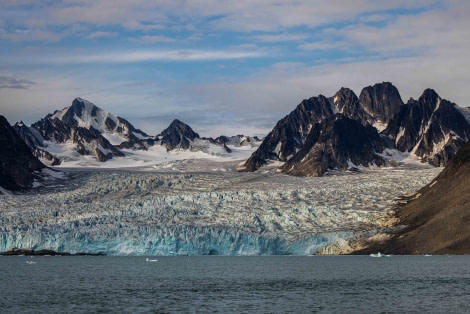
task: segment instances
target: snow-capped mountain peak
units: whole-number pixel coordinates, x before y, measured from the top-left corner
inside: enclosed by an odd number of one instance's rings
[[[69,127],[73,126],[83,128],[89,130],[92,128],[99,132],[113,145],[118,145],[127,141],[136,141],[143,138],[149,138],[151,137],[142,131],[135,128],[126,120],[104,110],[98,107],[91,102],[87,100],[78,97],[72,101],[72,105],[54,113],[50,118],[53,120],[56,118]]]
[[[108,132],[113,133],[119,123],[119,118],[112,114],[99,108],[89,101],[79,98],[73,99],[72,105],[54,113],[51,118],[53,119],[57,118],[68,125],[73,125],[89,129],[92,127],[101,132]]]
[[[115,156],[125,156],[115,145],[119,145],[123,143],[135,143],[144,138],[150,138],[150,136],[134,127],[126,120],[99,108],[90,101],[80,98],[73,99],[72,105],[61,110],[58,110],[37,122],[32,125],[32,129],[41,135],[42,139],[40,140],[46,151],[50,151],[59,155],[63,152],[67,152],[62,158],[69,159],[70,155],[69,151],[71,148],[80,155],[96,157],[99,161],[105,161]],[[34,151],[37,147],[30,147]]]

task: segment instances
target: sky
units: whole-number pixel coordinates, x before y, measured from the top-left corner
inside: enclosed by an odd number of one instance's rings
[[[358,96],[363,87],[386,81],[392,82],[398,89],[405,103],[410,97],[418,98],[426,88],[433,88],[442,97],[465,107],[470,106],[470,1],[466,0],[354,0],[302,0],[282,1],[260,0],[80,0],[0,0],[0,115],[5,115],[11,124],[21,120],[30,125],[56,110],[69,106],[76,97],[87,99],[102,109],[127,119],[135,126],[152,135],[158,134],[176,118],[184,121],[202,136],[234,135],[239,134],[264,136],[303,99],[322,94],[330,98],[342,87],[350,87]]]

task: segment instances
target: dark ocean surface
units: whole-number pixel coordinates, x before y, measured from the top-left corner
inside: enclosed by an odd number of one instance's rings
[[[0,313],[214,313],[434,313],[470,313],[470,256],[396,256],[375,258],[367,256],[313,256],[309,257],[289,256],[239,257],[205,256],[148,257],[159,261],[147,262],[145,257],[50,257],[0,256]]]

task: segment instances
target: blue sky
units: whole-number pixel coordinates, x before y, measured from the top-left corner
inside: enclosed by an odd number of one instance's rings
[[[22,120],[29,125],[55,110],[69,106],[75,97],[85,98],[103,109],[123,117],[150,134],[157,134],[175,118],[185,121],[204,137],[228,134],[264,135],[303,99],[322,94],[330,97],[343,86],[352,88],[358,95],[363,87],[388,80],[397,86],[405,102],[410,97],[417,98],[428,87],[433,88],[443,97],[465,107],[470,105],[468,100],[470,81],[470,0],[414,1],[396,0],[380,1],[374,0],[284,1],[256,0],[235,1],[199,0],[192,1],[110,0],[1,0],[0,5],[0,113],[12,123]]]

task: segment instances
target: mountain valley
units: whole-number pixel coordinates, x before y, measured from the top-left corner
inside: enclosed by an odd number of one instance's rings
[[[0,177],[0,252],[14,247],[114,255],[183,255],[187,254],[256,255],[289,254],[293,255],[368,253],[379,249],[385,252],[412,254],[469,252],[468,232],[463,224],[468,217],[467,182],[467,161],[470,108],[461,108],[428,89],[416,100],[402,101],[397,87],[385,82],[363,88],[359,97],[349,88],[341,88],[333,97],[317,96],[303,101],[288,115],[279,121],[264,139],[243,135],[204,138],[182,121],[175,119],[158,135],[150,135],[136,128],[127,120],[108,112],[81,98],[76,98],[70,106],[50,114],[28,127],[21,121],[12,126],[2,116],[0,138],[2,147]],[[454,230],[449,235],[433,237],[442,228]]]

